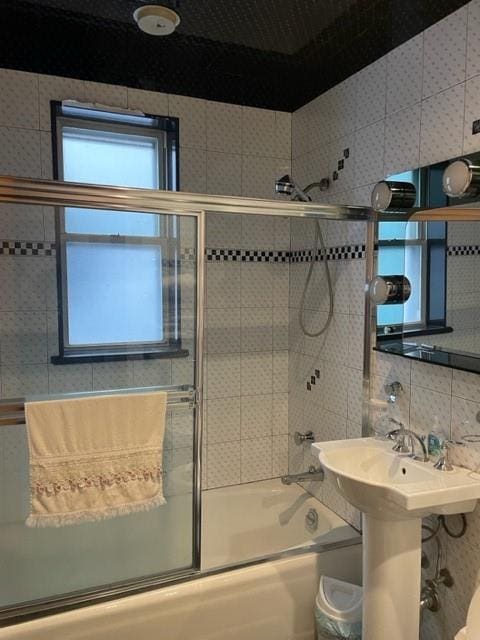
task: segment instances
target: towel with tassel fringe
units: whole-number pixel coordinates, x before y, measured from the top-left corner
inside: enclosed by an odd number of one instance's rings
[[[25,410],[30,461],[31,510],[25,524],[31,527],[57,527],[101,520],[148,510],[165,503],[163,487],[162,453],[166,419],[167,394],[162,392],[105,395],[30,402],[25,403]]]

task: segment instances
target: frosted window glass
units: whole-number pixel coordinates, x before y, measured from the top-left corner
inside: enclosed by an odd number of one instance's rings
[[[159,138],[152,136],[136,135],[71,127],[64,127],[62,131],[63,172],[64,180],[85,183],[157,189],[161,186],[159,182]],[[142,236],[158,236],[160,232],[159,216],[155,215],[72,208],[65,208],[65,231],[69,233]]]
[[[66,249],[68,300],[68,319],[69,341],[71,346],[100,345],[131,343],[160,342],[164,339],[162,285],[162,255],[160,246],[67,242]]]
[[[155,189],[159,187],[158,150],[159,138],[153,137],[69,127],[64,127],[62,132],[63,148],[63,180],[85,183],[122,186]]]
[[[129,213],[125,213],[117,211],[110,211],[90,209],[65,208],[65,233],[95,235],[110,235],[133,236],[160,237],[160,221],[162,216],[157,214]]]

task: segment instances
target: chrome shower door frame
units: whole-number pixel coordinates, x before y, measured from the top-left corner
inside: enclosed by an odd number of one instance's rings
[[[22,622],[33,618],[86,606],[185,581],[230,570],[232,566],[201,572],[201,519],[202,463],[204,348],[205,252],[205,214],[217,213],[327,220],[366,222],[368,231],[367,258],[367,276],[371,271],[373,260],[373,213],[370,208],[288,201],[149,190],[132,188],[102,186],[6,176],[0,176],[0,202],[52,206],[65,206],[196,217],[197,223],[196,264],[197,272],[196,289],[195,392],[193,524],[192,566],[188,569],[168,572],[159,575],[122,582],[109,587],[87,590],[7,608],[0,612],[0,626]],[[249,566],[281,557],[314,551],[318,552],[358,544],[360,537],[351,542],[319,543],[300,549],[292,549],[263,558],[242,563],[233,567]],[[364,393],[368,389],[370,372],[370,332],[367,328],[370,311],[369,298],[365,296],[365,324]],[[368,400],[368,391],[363,398]]]
[[[157,575],[123,581],[113,586],[98,587],[7,607],[0,611],[0,626],[25,621],[37,617],[136,593],[193,577],[200,573],[202,516],[201,504],[203,409],[203,382],[205,267],[205,211],[184,206],[175,207],[175,203],[165,202],[163,198],[152,198],[152,191],[111,187],[80,185],[42,180],[34,180],[0,176],[0,203],[61,206],[127,211],[131,213],[149,213],[194,218],[196,222],[195,354],[194,385],[191,391],[184,387],[161,387],[194,408],[193,448],[193,475],[192,498],[193,506],[192,529],[192,565],[186,569],[168,571]],[[23,399],[3,404],[17,412],[2,418],[2,424],[22,424],[20,415],[23,411]]]

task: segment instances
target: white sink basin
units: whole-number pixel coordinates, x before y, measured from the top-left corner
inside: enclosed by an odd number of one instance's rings
[[[372,438],[355,439],[316,443],[311,446],[318,452],[320,463],[327,473],[334,477],[338,489],[349,502],[363,512],[384,519],[404,519],[424,517],[431,514],[450,514],[470,512],[474,509],[476,502],[480,497],[480,475],[466,469],[456,467],[450,472],[442,472],[434,469],[432,463],[416,461],[399,455],[392,450],[393,442]]]
[[[363,610],[362,637],[371,640],[418,640],[420,624],[421,548],[421,534],[422,518],[430,514],[452,514],[472,511],[480,497],[480,475],[459,467],[447,473],[434,469],[432,463],[415,461],[392,451],[393,442],[367,438],[318,443],[312,444],[327,475],[333,479],[339,491],[349,502],[362,511],[363,553]]]

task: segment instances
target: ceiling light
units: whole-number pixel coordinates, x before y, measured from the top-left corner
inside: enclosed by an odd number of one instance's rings
[[[136,22],[141,30],[148,34],[158,36],[164,36],[172,34],[180,22],[180,17],[176,12],[169,8],[157,5],[148,5],[137,8],[133,15]]]

